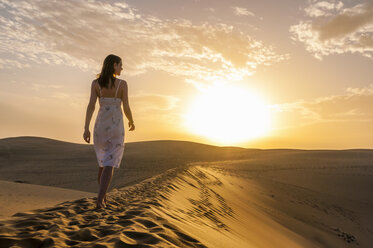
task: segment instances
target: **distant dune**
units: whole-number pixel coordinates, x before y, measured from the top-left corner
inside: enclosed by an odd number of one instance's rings
[[[59,141],[47,138],[33,137],[16,137],[10,138],[0,139],[0,180],[13,181],[19,180],[34,184],[58,187],[90,192],[94,193],[98,191],[97,180],[98,165],[92,144],[79,144]],[[224,148],[196,143],[183,141],[149,141],[147,142],[140,142],[126,143],[123,159],[119,170],[115,170],[115,175],[112,182],[112,188],[117,188],[133,184],[145,179],[163,172],[171,168],[185,166],[188,162],[222,160],[236,158],[247,158],[253,153],[261,151],[255,149],[251,151],[241,148]]]
[[[95,197],[91,194],[97,192],[97,163],[92,145],[82,145],[34,137],[19,137],[0,140],[0,178],[6,187],[18,187],[13,189],[15,196],[19,195],[30,208],[0,221],[0,247],[10,247],[14,245],[21,247],[96,247],[373,247],[373,150],[343,150],[247,149],[231,147],[219,147],[183,141],[157,141],[126,143],[125,155],[120,169],[115,171],[114,183],[108,195],[108,208],[94,211]],[[33,186],[40,187],[40,197],[26,198],[27,192],[34,192]],[[50,199],[43,208],[32,207],[43,199]],[[59,195],[49,193],[59,191],[53,187],[65,188],[66,192]],[[55,187],[36,186],[28,183]],[[78,199],[79,194],[88,194]],[[3,194],[0,200],[4,204]],[[60,198],[60,204],[54,204]]]

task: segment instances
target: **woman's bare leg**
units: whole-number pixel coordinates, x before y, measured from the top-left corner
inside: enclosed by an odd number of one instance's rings
[[[100,184],[100,180],[103,168],[104,167],[99,167],[98,178],[98,184]]]
[[[97,199],[97,207],[100,206],[100,207],[103,205],[102,202],[108,189],[113,175],[114,167],[110,166],[105,166],[102,171],[100,179],[100,186]]]
[[[98,178],[98,184],[100,184],[101,175],[104,167],[99,167]],[[104,199],[104,203],[107,204],[106,195],[105,193]]]

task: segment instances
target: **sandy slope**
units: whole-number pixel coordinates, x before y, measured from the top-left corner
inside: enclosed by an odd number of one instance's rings
[[[21,213],[10,219],[0,222],[0,247],[8,247],[14,245],[29,247],[134,247],[181,247],[186,245],[190,247],[204,247],[201,243],[170,223],[167,219],[155,214],[153,209],[163,208],[159,201],[165,200],[162,195],[168,191],[167,182],[176,176],[180,169],[173,169],[159,176],[156,176],[141,183],[108,193],[109,206],[105,209],[95,210],[94,205],[95,198],[85,198],[71,202],[65,202],[49,208]]]
[[[109,208],[101,210],[94,210],[94,197],[63,203],[51,208],[21,214],[0,223],[0,247],[12,244],[23,244],[29,247],[62,247],[70,245],[77,247],[247,247],[370,247],[373,241],[371,233],[372,229],[372,216],[370,212],[372,201],[370,197],[366,198],[365,181],[359,185],[363,193],[344,197],[331,191],[327,193],[319,192],[310,184],[300,186],[292,179],[282,181],[284,170],[276,178],[276,173],[256,167],[246,161],[207,163],[193,166],[189,168],[176,168],[137,184],[109,192]],[[298,171],[299,176],[319,172],[317,168],[309,168],[308,172]],[[333,169],[324,168],[323,174],[328,173],[336,174]],[[314,176],[315,183],[324,179]],[[339,173],[347,172],[342,168]],[[365,168],[370,173],[372,168]],[[294,173],[294,167],[289,173]]]
[[[54,187],[46,186],[35,185],[26,183],[16,182],[12,182],[0,180],[0,219],[6,218],[18,212],[22,212],[27,211],[31,209],[36,209],[48,207],[66,201],[80,199],[84,197],[92,197],[98,194],[88,192],[66,189]]]
[[[227,178],[231,189],[231,195],[236,192],[237,199],[246,199],[246,203],[240,200],[237,204],[242,206],[253,207],[281,225],[302,237],[318,247],[371,247],[373,243],[373,215],[371,209],[373,209],[373,198],[371,192],[373,181],[373,170],[371,166],[358,167],[348,166],[336,168],[333,164],[321,166],[282,168],[278,165],[272,169],[242,161],[221,164],[217,163],[208,167],[209,171],[213,170],[218,178]]]

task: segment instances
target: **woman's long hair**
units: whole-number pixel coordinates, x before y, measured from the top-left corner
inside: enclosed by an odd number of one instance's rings
[[[114,63],[120,64],[121,58],[118,56],[111,54],[105,58],[105,59],[103,63],[102,69],[100,74],[97,75],[98,79],[98,82],[101,88],[105,87],[108,88],[109,83],[109,79],[110,77],[113,84],[115,80],[115,76]],[[113,85],[112,83],[112,89],[114,86],[114,84]]]

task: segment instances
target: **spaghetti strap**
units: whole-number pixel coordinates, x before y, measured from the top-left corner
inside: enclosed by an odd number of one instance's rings
[[[117,94],[121,81],[120,79],[116,90],[115,97],[116,99],[117,95]]]

